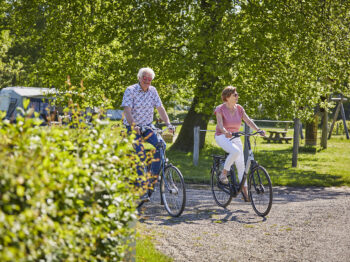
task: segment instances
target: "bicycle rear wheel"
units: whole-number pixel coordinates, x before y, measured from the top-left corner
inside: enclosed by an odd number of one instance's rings
[[[232,194],[229,185],[222,184],[219,180],[219,175],[221,174],[222,170],[219,166],[218,168],[213,168],[211,174],[211,188],[215,202],[220,206],[225,208],[229,205],[232,200]],[[230,179],[229,177],[229,180],[231,183]]]
[[[249,179],[249,183],[248,188],[252,206],[257,215],[264,217],[269,213],[272,206],[273,194],[271,180],[266,170],[261,166],[257,167],[254,171],[250,173]]]
[[[185,207],[186,197],[186,192],[184,180],[182,175],[178,168],[174,166],[170,165],[165,168],[164,172],[164,176],[161,177],[160,185],[161,197],[163,201],[166,210],[170,216],[177,217],[181,215]]]

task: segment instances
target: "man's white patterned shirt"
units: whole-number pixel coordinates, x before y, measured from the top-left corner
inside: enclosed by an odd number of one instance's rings
[[[162,105],[162,103],[155,87],[150,86],[146,92],[142,90],[141,86],[139,84],[135,84],[128,87],[125,92],[123,97],[122,108],[127,106],[131,108],[131,113],[134,120],[136,124],[141,126],[153,123],[154,108],[157,108]],[[123,121],[124,125],[129,125],[125,117]]]

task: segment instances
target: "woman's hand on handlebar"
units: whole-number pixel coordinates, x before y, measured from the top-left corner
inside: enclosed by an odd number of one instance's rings
[[[226,130],[225,129],[224,134],[226,138],[231,138],[232,137],[232,133]]]
[[[259,135],[265,137],[266,136],[266,132],[265,131],[260,129],[260,130],[257,131],[261,134]]]

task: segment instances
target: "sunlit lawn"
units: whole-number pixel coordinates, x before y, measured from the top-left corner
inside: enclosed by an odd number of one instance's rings
[[[254,137],[251,140],[256,160],[267,169],[272,179],[273,185],[298,186],[350,186],[350,140],[346,139],[346,135],[334,135],[328,141],[328,149],[322,149],[319,147],[321,134],[320,129],[318,132],[318,146],[313,148],[304,146],[305,141],[301,140],[299,149],[298,160],[298,167],[292,168],[292,147],[293,142],[280,144],[268,143],[260,137],[256,139],[256,146],[254,146]],[[198,167],[193,165],[193,152],[187,153],[171,150],[171,142],[167,146],[167,157],[180,169],[184,176],[186,183],[199,183],[210,184],[210,170],[212,163],[212,154],[222,154],[223,151],[217,146],[214,137],[214,132],[207,132],[206,137],[206,145],[200,152]],[[287,136],[293,137],[293,130],[289,128]],[[282,128],[263,128],[266,130],[282,130]],[[215,130],[215,125],[209,125],[208,130]],[[177,127],[177,133],[179,133],[181,127]]]
[[[292,141],[288,144],[272,144],[268,143],[261,138],[256,139],[256,145],[254,150],[256,160],[267,169],[272,179],[273,185],[304,186],[338,186],[345,185],[350,186],[350,140],[346,139],[345,135],[338,135],[331,138],[328,142],[328,148],[322,150],[319,145],[316,148],[304,147],[304,140],[301,140],[298,157],[298,168],[292,168]],[[168,150],[167,154],[170,160],[179,167],[183,174],[187,183],[201,183],[210,184],[210,169],[212,162],[211,154],[219,154],[223,151],[216,145],[213,132],[207,132],[206,139],[206,146],[200,153],[199,162],[198,166],[193,166],[193,157],[192,153],[185,153],[176,151]],[[287,136],[293,137],[293,130],[289,129]],[[267,128],[264,130],[281,130],[280,128]],[[212,125],[208,129],[213,131],[215,127]],[[318,144],[322,134],[318,133]],[[254,139],[251,137],[252,146],[254,146]]]

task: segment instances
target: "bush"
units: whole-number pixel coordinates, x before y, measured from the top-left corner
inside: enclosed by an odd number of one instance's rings
[[[4,121],[0,122],[0,255],[1,261],[117,261],[123,260],[128,244],[125,240],[129,237],[133,240],[134,230],[128,227],[129,223],[136,218],[135,207],[135,191],[132,185],[136,175],[134,165],[128,157],[130,144],[128,139],[117,134],[115,130],[102,126],[97,122],[94,128],[85,128],[71,129],[63,127],[39,127],[40,121],[36,119],[18,118],[15,125]]]

